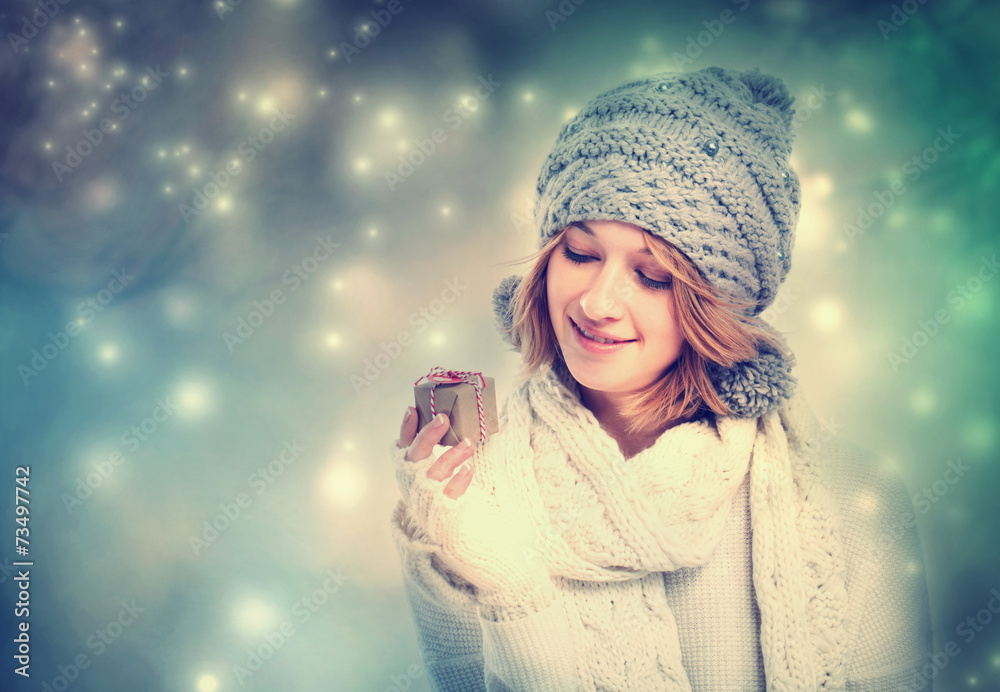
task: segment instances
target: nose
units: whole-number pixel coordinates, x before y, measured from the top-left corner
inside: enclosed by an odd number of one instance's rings
[[[623,317],[628,301],[635,289],[625,272],[605,264],[594,277],[591,284],[580,298],[580,305],[587,317],[595,321],[603,319],[619,319]]]

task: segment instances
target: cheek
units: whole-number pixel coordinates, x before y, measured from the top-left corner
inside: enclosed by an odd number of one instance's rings
[[[650,337],[667,346],[677,346],[683,341],[683,337],[677,324],[672,311],[672,302],[666,302],[662,300],[656,300],[645,306],[641,314],[656,315],[653,319],[644,320],[644,328]]]
[[[546,296],[550,311],[556,310],[562,302],[561,294],[564,292],[565,285],[564,276],[557,266],[553,266],[553,262],[550,261],[546,274]]]

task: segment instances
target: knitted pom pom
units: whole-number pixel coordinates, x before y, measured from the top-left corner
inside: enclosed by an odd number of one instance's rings
[[[510,345],[518,349],[518,344],[514,340],[512,335],[513,323],[513,298],[521,280],[520,275],[512,275],[505,278],[493,292],[492,303],[496,326],[503,340]]]
[[[792,373],[795,362],[794,356],[786,360],[770,344],[762,343],[756,358],[738,363],[731,368],[726,368],[714,363],[709,365],[709,377],[719,396],[731,410],[730,415],[740,418],[759,416],[776,409],[793,396],[797,379]]]
[[[751,103],[760,103],[774,108],[781,112],[790,116],[793,112],[791,109],[794,99],[781,79],[761,73],[758,67],[752,70],[741,72],[738,78],[751,90]]]

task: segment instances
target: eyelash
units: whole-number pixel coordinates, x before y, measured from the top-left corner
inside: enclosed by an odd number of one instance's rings
[[[649,288],[655,290],[666,290],[672,287],[672,281],[668,281],[662,282],[651,279],[642,274],[639,270],[636,270],[636,274],[640,281]],[[587,255],[582,255],[572,252],[568,247],[564,246],[562,252],[563,256],[570,261],[576,264],[583,264],[597,259]]]

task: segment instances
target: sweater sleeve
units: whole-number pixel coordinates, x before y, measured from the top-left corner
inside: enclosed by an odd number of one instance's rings
[[[477,600],[475,586],[450,573],[440,561],[441,546],[431,541],[421,526],[410,517],[404,500],[399,500],[393,513],[390,528],[401,560],[406,594],[428,676],[436,690],[483,690],[494,692],[574,690],[578,687],[570,632],[564,609],[555,588],[550,582],[538,602],[503,605],[483,605]],[[396,453],[395,465],[401,489],[406,492],[427,483],[426,470],[440,454],[436,453],[424,460],[409,463]]]
[[[482,646],[482,636],[472,588],[456,580],[445,570],[440,568],[435,557],[437,548],[419,538],[419,528],[414,526],[407,516],[404,502],[400,499],[393,513],[390,528],[402,564],[405,592],[410,608],[422,657],[433,688],[442,692],[467,690],[473,692],[486,690]]]
[[[833,462],[837,467],[840,501],[843,508],[845,541],[849,569],[848,584],[850,599],[847,634],[851,653],[847,669],[847,690],[854,692],[894,692],[898,690],[931,690],[932,681],[921,671],[930,661],[933,642],[925,564],[910,495],[900,476],[886,464],[881,464],[867,451],[850,443],[842,441],[834,445]]]

